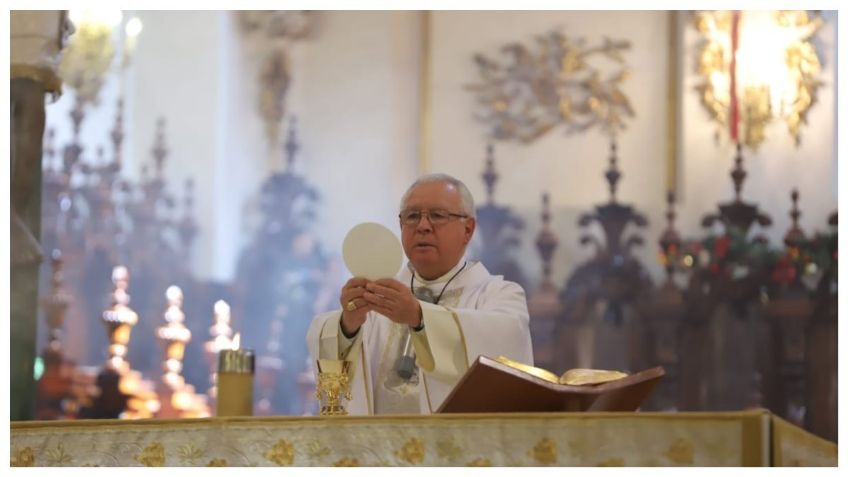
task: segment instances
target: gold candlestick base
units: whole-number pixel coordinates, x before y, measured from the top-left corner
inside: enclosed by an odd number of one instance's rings
[[[352,396],[350,387],[351,383],[351,372],[353,363],[351,361],[320,359],[317,361],[318,371],[318,379],[316,385],[316,389],[315,396],[321,404],[320,415],[325,416],[338,416],[348,415],[347,411],[342,404],[342,399],[351,400]]]

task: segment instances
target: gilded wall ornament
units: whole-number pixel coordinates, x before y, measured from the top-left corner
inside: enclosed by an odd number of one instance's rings
[[[293,464],[295,456],[295,452],[293,444],[287,440],[283,439],[280,439],[270,448],[263,454],[266,459],[280,466],[289,466]]]
[[[48,465],[51,466],[70,466],[73,462],[73,457],[68,454],[65,450],[63,445],[60,442],[56,447],[51,449],[47,449],[46,453]]]
[[[694,446],[690,440],[683,438],[677,438],[670,445],[663,455],[669,459],[674,465],[694,465]]]
[[[552,439],[545,437],[537,441],[536,445],[527,453],[539,464],[550,465],[556,463],[558,451],[556,443]]]
[[[266,133],[269,143],[276,146],[280,139],[280,130],[285,112],[285,97],[291,82],[291,77],[287,58],[284,49],[280,48],[268,53],[262,65],[259,80],[260,85],[259,92],[259,112],[265,123]]]
[[[98,95],[107,75],[111,68],[115,52],[113,41],[113,29],[118,21],[111,18],[107,21],[99,18],[89,21],[77,20],[75,34],[71,36],[59,66],[59,74],[63,81],[71,87],[83,103],[96,103]]]
[[[243,34],[257,34],[269,39],[290,39],[294,40],[306,38],[311,32],[313,25],[311,18],[313,13],[306,11],[270,11],[245,10],[237,12],[238,23]]]
[[[703,40],[697,58],[696,72],[702,78],[696,87],[703,105],[716,124],[716,139],[721,138],[723,129],[732,141],[757,149],[766,138],[766,127],[776,119],[783,119],[796,146],[800,144],[800,128],[807,120],[807,113],[816,100],[818,88],[823,84],[818,78],[822,66],[811,39],[824,22],[818,14],[811,18],[806,11],[746,12],[712,11],[694,14],[694,23]]]
[[[164,446],[159,442],[153,442],[153,443],[144,448],[141,453],[134,456],[134,460],[148,467],[160,467],[164,466],[166,459]]]
[[[98,104],[98,95],[110,74],[119,73],[129,66],[137,45],[139,35],[144,27],[139,17],[133,17],[124,23],[122,11],[110,9],[76,9],[69,12],[62,22],[59,44],[66,45],[58,68],[59,78],[74,91],[80,105]],[[124,33],[120,36],[122,44],[116,44],[116,30],[123,24]]]
[[[630,41],[605,38],[599,46],[588,46],[583,39],[572,40],[557,30],[536,37],[535,41],[528,45],[515,42],[500,47],[500,58],[494,58],[481,53],[473,55],[479,74],[479,81],[466,86],[476,97],[479,109],[475,116],[489,128],[489,134],[495,139],[533,142],[557,126],[564,125],[567,133],[582,132],[596,126],[612,136],[625,128],[626,118],[635,116],[630,101],[620,87],[630,75],[622,54],[631,47]],[[611,60],[615,70],[610,74],[605,74],[600,66],[603,59]]]
[[[292,80],[288,58],[291,43],[309,38],[314,29],[314,13],[306,11],[241,11],[236,14],[239,27],[245,36],[258,44],[262,57],[258,79],[258,111],[265,124],[266,137],[272,148],[276,148],[281,141],[280,132],[285,111],[285,98]]]
[[[10,461],[10,467],[31,467],[35,465],[35,456],[32,448],[28,446],[21,449],[14,449],[11,456]]]
[[[402,447],[394,451],[395,456],[409,464],[417,465],[423,462],[425,455],[425,446],[423,440],[414,437],[409,439],[408,439]]]

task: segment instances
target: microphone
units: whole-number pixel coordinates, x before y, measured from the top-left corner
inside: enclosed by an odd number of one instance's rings
[[[415,353],[411,336],[412,331],[409,327],[405,327],[401,352],[395,363],[395,370],[398,376],[404,380],[408,381],[415,375],[417,368],[415,361]],[[461,268],[449,278],[436,298],[434,292],[426,287],[420,287],[416,290],[414,286],[415,273],[413,272],[410,278],[410,289],[418,300],[430,303],[438,304],[448,286],[453,280],[458,275],[466,268],[467,260]]]
[[[400,355],[397,359],[395,365],[395,370],[399,377],[406,381],[410,380],[415,373],[415,353],[411,336],[411,331],[407,326],[404,330],[403,344]]]

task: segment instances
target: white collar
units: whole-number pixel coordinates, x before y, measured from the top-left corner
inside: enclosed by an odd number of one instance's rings
[[[462,269],[462,267],[466,265],[467,261],[465,257],[462,257],[453,268],[443,275],[433,280],[427,280],[425,279],[415,272],[411,262],[408,262],[408,268],[414,277],[414,281],[423,285],[427,286],[446,282],[450,279]]]

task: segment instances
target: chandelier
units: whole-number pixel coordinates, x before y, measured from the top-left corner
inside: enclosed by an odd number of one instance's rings
[[[705,40],[698,56],[697,72],[702,80],[697,86],[703,105],[718,124],[717,137],[725,130],[732,142],[742,144],[756,150],[766,137],[766,126],[777,120],[783,120],[797,148],[800,143],[800,133],[808,112],[816,100],[817,90],[822,83],[817,79],[821,69],[819,58],[810,40],[822,25],[822,18],[817,14],[811,18],[806,11],[720,11],[696,13],[695,25]]]
[[[98,95],[107,75],[111,69],[116,52],[115,28],[122,24],[123,16],[121,10],[97,10],[83,9],[69,11],[69,17],[75,28],[75,33],[71,36],[59,67],[59,75],[65,83],[74,90],[78,99],[85,104],[96,104]],[[124,30],[122,50],[120,52],[122,69],[126,67],[137,43],[137,39],[143,28],[141,20],[135,17],[127,21]]]

